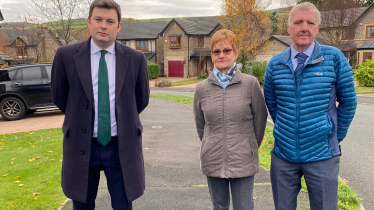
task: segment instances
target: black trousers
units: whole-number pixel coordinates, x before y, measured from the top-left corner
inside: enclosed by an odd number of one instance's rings
[[[107,184],[108,188],[111,198],[111,205],[114,210],[132,210],[132,203],[128,202],[124,185],[123,176],[119,158],[118,145],[118,138],[113,136],[111,140],[105,147],[98,143],[96,138],[92,139],[91,153],[89,169],[88,191],[86,204],[73,200],[73,210],[91,210],[95,209],[95,202],[97,194],[100,177],[100,171],[103,170],[107,179]]]

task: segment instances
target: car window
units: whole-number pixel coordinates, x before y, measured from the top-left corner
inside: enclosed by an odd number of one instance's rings
[[[51,72],[52,66],[45,66],[48,76],[49,79],[51,79]]]
[[[0,81],[9,81],[13,80],[13,78],[16,72],[16,70],[12,70],[8,71],[9,70],[3,70],[5,71],[0,71]]]
[[[22,74],[23,80],[35,80],[42,79],[42,75],[41,68],[39,67],[31,67],[27,68],[23,68],[22,70]]]

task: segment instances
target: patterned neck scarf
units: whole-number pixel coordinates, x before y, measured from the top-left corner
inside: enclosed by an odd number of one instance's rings
[[[214,75],[219,82],[222,87],[225,88],[226,88],[232,79],[236,72],[237,68],[237,66],[235,62],[232,67],[228,70],[226,74],[221,73],[215,66],[213,71]]]

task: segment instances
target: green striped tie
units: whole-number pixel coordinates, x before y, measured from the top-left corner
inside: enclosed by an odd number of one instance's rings
[[[104,146],[105,146],[110,142],[111,138],[111,130],[110,107],[109,87],[108,80],[108,74],[107,67],[105,59],[105,54],[108,52],[105,50],[101,50],[101,55],[99,63],[98,84],[98,119],[97,138],[98,142]]]

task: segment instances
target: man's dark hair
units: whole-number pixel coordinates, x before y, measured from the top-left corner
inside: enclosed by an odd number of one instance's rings
[[[92,15],[93,9],[97,7],[98,8],[115,9],[116,13],[117,11],[118,21],[120,24],[121,20],[121,10],[120,5],[113,0],[94,0],[90,6],[89,15],[88,19],[89,18],[90,19]]]

